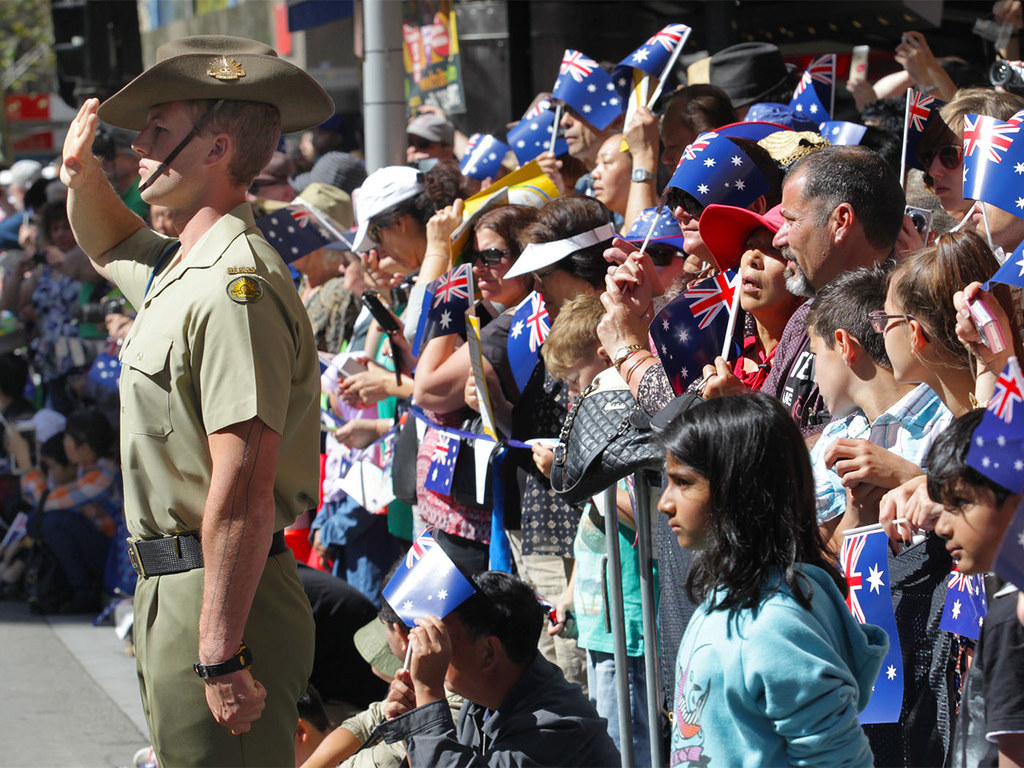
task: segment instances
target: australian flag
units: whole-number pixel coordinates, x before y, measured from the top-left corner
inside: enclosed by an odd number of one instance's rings
[[[1017,358],[1011,355],[1005,368],[997,380],[995,392],[980,423],[973,433],[967,457],[967,464],[1014,494],[1020,494],[1024,489],[1024,388],[1024,378]]]
[[[638,69],[658,80],[667,74],[665,71],[676,50],[684,46],[691,32],[691,28],[683,24],[669,24],[647,40],[644,44],[617,64],[612,74],[616,89],[623,101],[628,101],[632,85],[632,69]]]
[[[820,134],[833,145],[859,145],[868,128],[860,124],[844,121],[824,121],[820,127]]]
[[[938,115],[938,111],[946,102],[911,88],[907,94],[904,135],[904,167],[927,171],[922,167],[918,158],[918,152],[922,136],[929,123]]]
[[[405,558],[382,591],[383,596],[407,626],[414,627],[416,619],[431,616],[443,618],[477,591],[436,542],[428,529],[415,540]]]
[[[416,333],[413,344],[413,354],[419,356],[423,346],[432,338],[455,334],[465,334],[465,313],[474,299],[474,291],[472,275],[472,264],[462,264],[433,281],[428,286],[425,292]]]
[[[474,133],[470,138],[465,152],[460,163],[462,173],[468,177],[483,181],[489,178],[495,178],[501,169],[502,161],[510,149],[508,145],[489,134]]]
[[[87,375],[87,379],[107,389],[117,390],[121,366],[119,359],[115,355],[105,352],[97,356],[90,367]]]
[[[987,611],[987,605],[983,574],[969,575],[961,573],[954,567],[947,585],[947,595],[939,628],[977,641],[980,636],[980,629]]]
[[[693,284],[663,308],[650,326],[650,332],[667,375],[676,394],[682,394],[690,382],[699,377],[704,366],[713,362],[721,353],[728,326],[730,309],[735,291],[739,289],[739,273],[728,271]]]
[[[543,100],[514,126],[507,133],[507,142],[522,167],[550,148],[552,135],[558,131],[558,127],[555,123],[556,116],[548,100]],[[563,137],[555,141],[554,155],[561,155],[568,152],[568,146]]]
[[[1019,589],[1024,590],[1024,501],[1017,509],[999,548],[993,569],[1000,577],[1011,583]]]
[[[988,291],[990,283],[1000,283],[1017,286],[1024,288],[1024,240],[1017,247],[1011,255],[983,287]]]
[[[507,350],[509,362],[517,386],[521,392],[528,382],[539,360],[539,350],[550,330],[550,321],[543,298],[535,290],[519,304],[514,311],[512,322],[507,341]]]
[[[664,244],[682,251],[684,243],[683,233],[679,224],[669,207],[665,206],[660,211],[655,207],[645,209],[634,221],[624,238],[629,242],[642,245],[650,233],[650,244]]]
[[[770,190],[770,185],[754,163],[733,141],[714,132],[707,132],[700,135],[685,149],[681,159],[667,186],[685,190],[704,205],[719,204],[746,207]]]
[[[290,263],[314,251],[332,244],[337,240],[319,223],[315,214],[305,205],[301,204],[290,205],[256,220],[256,224],[270,244],[275,248],[286,263]]]
[[[878,625],[888,634],[889,648],[884,659],[868,705],[858,718],[862,724],[897,722],[901,711],[903,696],[903,664],[891,593],[888,560],[889,555],[888,538],[879,526],[871,526],[866,529],[856,529],[846,532],[840,556],[840,566],[848,585],[847,605],[858,622]]]
[[[561,100],[587,122],[600,130],[607,128],[625,109],[625,101],[620,96],[610,75],[603,70],[598,63],[581,52],[573,49],[566,49],[552,93],[553,98]]]
[[[793,110],[804,114],[817,121],[830,118],[834,102],[834,87],[836,76],[836,54],[828,54],[812,60],[800,79],[789,105]]]
[[[431,456],[431,460],[424,486],[428,489],[442,495],[450,495],[456,461],[461,443],[459,437],[440,430]]]
[[[964,198],[982,201],[1024,218],[1024,196],[1020,184],[1024,178],[1024,141],[1016,141],[1022,128],[1017,124],[1009,123],[984,115],[969,114],[964,116],[963,151],[963,186]]]

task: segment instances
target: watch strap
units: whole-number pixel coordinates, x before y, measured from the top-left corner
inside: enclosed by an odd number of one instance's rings
[[[250,668],[252,664],[252,656],[245,643],[243,642],[234,656],[224,661],[204,665],[198,661],[194,663],[193,667],[197,676],[204,679],[225,675],[244,669]]]
[[[655,179],[655,174],[648,170],[640,168],[634,168],[631,173],[631,181],[634,182],[641,183],[651,181]]]
[[[616,353],[612,361],[612,366],[618,368],[629,356],[635,352],[647,348],[643,345],[639,344],[632,344],[620,348]]]

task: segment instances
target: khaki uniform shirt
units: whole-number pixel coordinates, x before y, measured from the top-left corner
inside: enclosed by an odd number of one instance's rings
[[[139,315],[121,350],[121,442],[127,524],[133,537],[151,538],[199,530],[211,480],[212,465],[207,435],[256,416],[282,437],[275,486],[275,531],[286,527],[299,514],[316,505],[319,439],[319,366],[310,324],[286,266],[255,226],[247,203],[219,219],[182,261],[173,253],[149,284],[155,264],[175,241],[143,228],[110,251],[108,270]]]

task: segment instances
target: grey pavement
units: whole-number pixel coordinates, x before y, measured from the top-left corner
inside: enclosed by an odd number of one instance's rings
[[[94,627],[89,616],[39,617],[30,613],[25,603],[0,602],[0,733],[0,768],[85,766],[107,767],[130,766],[135,751],[149,743],[135,676],[135,660],[126,654],[125,645],[110,626]]]

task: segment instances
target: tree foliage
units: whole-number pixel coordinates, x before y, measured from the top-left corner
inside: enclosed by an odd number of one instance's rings
[[[55,88],[55,60],[53,50],[54,41],[49,0],[0,0],[0,73],[12,73],[25,56],[34,57],[38,44],[43,44],[46,50],[40,49],[41,55],[9,84],[7,90],[12,93],[41,92],[52,92]]]

